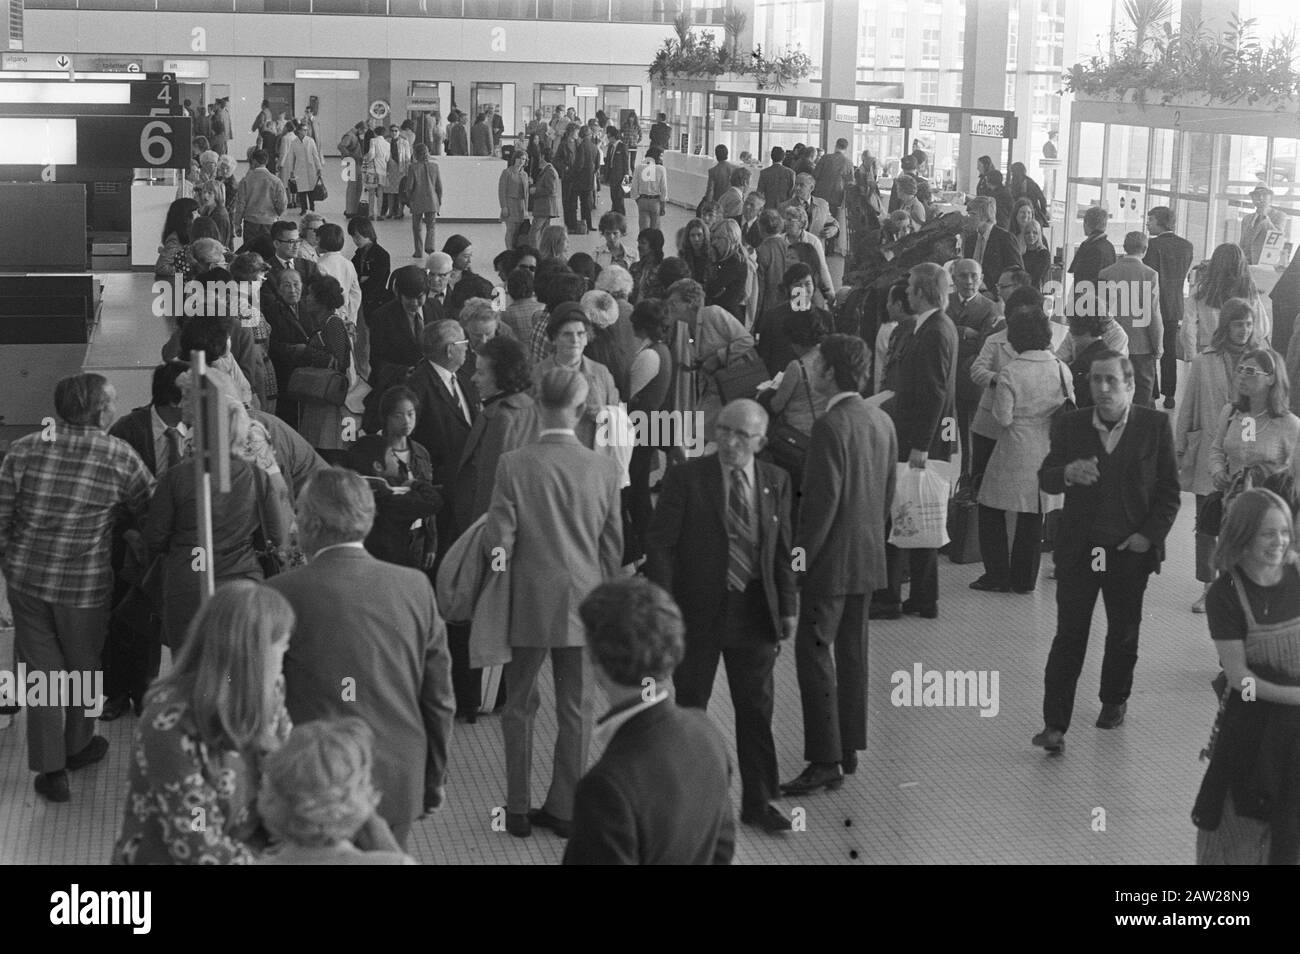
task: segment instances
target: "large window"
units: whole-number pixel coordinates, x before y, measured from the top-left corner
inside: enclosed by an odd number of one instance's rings
[[[922,22],[921,41],[921,61],[926,62],[936,62],[940,59],[942,16],[937,13],[932,14],[926,13]]]
[[[383,15],[387,14],[387,0],[312,0],[312,11],[317,14],[324,14]]]
[[[802,49],[810,58],[813,67],[809,79],[814,82],[820,81],[823,49],[824,0],[756,0],[752,19],[755,44],[761,45],[766,55],[786,50]]]
[[[925,105],[937,105],[939,101],[939,73],[935,71],[923,71],[918,74],[919,81],[918,90],[918,102]]]
[[[656,22],[671,23],[681,11],[683,0],[612,0],[612,20],[623,22]]]
[[[1013,4],[1010,10],[1008,24],[1007,59],[1007,68],[1013,70],[1017,68],[1018,56],[1019,11],[1017,6]]]
[[[858,61],[858,69],[860,73],[865,70],[870,70],[876,64],[876,48],[878,36],[877,21],[877,3],[873,0],[862,0],[859,18]],[[859,80],[868,78],[860,75]]]
[[[537,15],[539,19],[594,21],[609,21],[609,0],[538,0],[538,10]]]
[[[889,60],[890,66],[906,66],[907,15],[904,9],[895,8],[890,15],[889,42]]]

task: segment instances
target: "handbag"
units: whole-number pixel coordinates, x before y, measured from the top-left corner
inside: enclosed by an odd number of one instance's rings
[[[766,366],[754,348],[748,348],[734,363],[730,357],[730,345],[728,343],[725,362],[713,375],[718,388],[719,394],[724,404],[739,398],[754,398],[758,391],[758,387],[770,379]]]
[[[318,174],[318,178],[314,188],[311,191],[311,198],[317,202],[325,201],[328,197],[328,191],[323,181],[322,177]]]
[[[767,449],[772,462],[783,468],[800,484],[812,436],[786,422],[783,415],[775,418],[769,428]],[[805,366],[800,361],[799,365],[802,381],[808,397],[810,407],[815,406]]]
[[[262,569],[264,577],[268,579],[284,571],[284,565],[278,549],[278,541],[272,540],[266,531],[267,521],[265,515],[263,494],[259,488],[256,493],[256,503],[258,519],[258,525],[254,530],[252,536],[252,544],[255,556]]]
[[[1053,411],[1050,417],[1050,421],[1054,422],[1059,418],[1077,409],[1076,402],[1070,398],[1069,393],[1064,377],[1062,366],[1058,360],[1058,375],[1061,387],[1063,400],[1061,405]]]
[[[306,401],[322,402],[337,407],[343,406],[348,397],[350,386],[348,375],[335,369],[335,361],[332,356],[328,367],[298,367],[293,370],[286,388],[286,397],[290,400],[301,402]],[[323,335],[319,331],[312,337],[321,339],[323,346]]]
[[[295,177],[290,177],[287,184],[287,191],[292,194],[295,194],[299,192],[297,182]]]
[[[950,539],[946,552],[950,562],[959,565],[980,562],[981,558],[979,546],[978,523],[978,504],[970,488],[964,488],[948,504],[947,523],[947,532]]]

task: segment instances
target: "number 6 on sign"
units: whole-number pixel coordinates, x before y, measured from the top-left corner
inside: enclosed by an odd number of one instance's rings
[[[146,124],[141,131],[140,146],[140,154],[148,165],[163,165],[171,159],[173,149],[168,137],[173,131],[169,123],[155,120]]]

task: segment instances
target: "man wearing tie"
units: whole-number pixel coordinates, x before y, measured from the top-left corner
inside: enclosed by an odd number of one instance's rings
[[[428,294],[427,309],[433,316],[426,321],[439,320],[448,317],[445,309],[450,279],[453,273],[453,258],[445,252],[436,252],[429,255],[426,266]]]
[[[813,425],[806,467],[794,557],[802,561],[800,616],[795,641],[796,665],[803,713],[806,769],[780,789],[788,795],[801,795],[823,788],[838,788],[857,767],[858,751],[866,748],[867,598],[886,579],[885,526],[895,487],[898,442],[887,414],[865,402],[859,393],[867,380],[870,357],[865,342],[854,336],[835,334],[823,339],[810,373],[812,388],[827,399],[826,411]]]
[[[1273,230],[1285,230],[1285,214],[1271,207],[1274,192],[1265,186],[1259,185],[1249,195],[1255,206],[1255,212],[1243,219],[1239,244],[1245,254],[1250,265],[1258,264],[1269,232]],[[1284,351],[1286,342],[1282,342]]]
[[[1004,270],[1011,267],[1023,268],[1022,256],[1010,234],[1007,230],[997,225],[997,208],[995,200],[988,196],[979,196],[968,201],[967,207],[974,224],[974,231],[966,235],[963,241],[962,254],[964,258],[973,259],[981,265],[982,275],[986,277],[985,293],[996,302],[999,298],[995,283]]]
[[[772,833],[791,829],[791,821],[770,803],[777,796],[778,768],[771,726],[774,706],[774,667],[780,640],[793,637],[799,612],[791,556],[790,486],[787,474],[776,466],[754,459],[766,442],[767,414],[756,402],[741,398],[721,409],[715,428],[718,454],[690,460],[667,471],[662,492],[647,535],[647,576],[670,591],[683,611],[686,628],[686,652],[673,677],[678,706],[707,709],[720,656],[725,663],[736,719],[737,754],[742,782],[742,821]]]
[[[961,449],[963,475],[972,474],[971,423],[984,389],[975,384],[970,373],[973,362],[979,355],[985,341],[992,332],[999,319],[998,310],[993,301],[978,292],[982,279],[981,266],[977,260],[970,258],[957,261],[953,268],[954,290],[948,298],[947,313],[956,326],[958,337],[958,360],[956,406]]]
[[[377,309],[367,317],[367,326],[370,334],[371,384],[375,391],[381,393],[393,384],[401,382],[407,371],[418,363],[422,355],[420,343],[424,328],[443,317],[428,291],[428,280],[424,271],[413,265],[398,269],[392,278],[395,298]]]
[[[471,382],[463,381],[458,373],[465,361],[470,342],[456,321],[442,319],[423,328],[421,339],[423,358],[409,377],[407,384],[418,397],[420,410],[411,437],[429,451],[433,472],[432,484],[449,487],[479,406],[477,391]]]

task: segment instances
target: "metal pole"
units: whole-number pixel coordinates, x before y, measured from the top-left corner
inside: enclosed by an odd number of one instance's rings
[[[192,442],[197,490],[196,502],[201,562],[200,604],[206,603],[215,591],[215,578],[211,496],[212,490],[210,465],[208,459],[208,436],[206,432],[207,402],[214,394],[209,393],[211,387],[206,377],[206,365],[204,351],[192,351],[190,357],[190,367],[193,378],[194,430]]]

